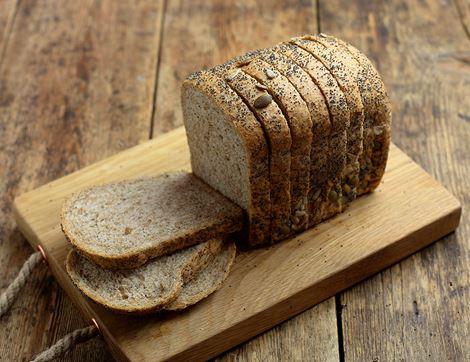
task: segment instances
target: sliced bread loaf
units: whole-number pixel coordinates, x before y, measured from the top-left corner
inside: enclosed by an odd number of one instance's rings
[[[372,63],[366,56],[353,46],[345,42],[330,35],[320,34],[319,37],[323,41],[342,48],[351,54],[361,67],[357,80],[361,94],[365,112],[364,150],[360,158],[360,169],[358,192],[359,195],[373,191],[378,185],[384,174],[387,161],[391,137],[391,103],[384,84],[378,72]]]
[[[220,252],[216,254],[212,260],[190,280],[184,284],[180,294],[178,296],[174,301],[164,307],[165,310],[181,310],[195,304],[208,296],[220,288],[228,276],[235,260],[236,252],[236,248],[234,242],[225,243]]]
[[[207,266],[223,247],[223,241],[219,239],[214,239],[179,251],[175,253],[157,258],[138,268],[129,270],[112,270],[104,269],[81,255],[75,249],[69,252],[66,262],[66,269],[73,282],[83,293],[96,302],[116,312],[142,314],[159,310],[170,304],[178,298],[182,291],[184,283],[190,281],[201,270]]]
[[[228,86],[224,80],[211,72],[202,71],[193,74],[183,83],[181,96],[184,120],[191,156],[191,163],[193,172],[211,186],[226,196],[245,210],[248,217],[246,238],[249,245],[254,245],[262,244],[270,241],[271,231],[271,212],[270,189],[269,156],[268,145],[262,127],[251,111],[235,92]]]
[[[241,230],[243,226],[243,210],[192,174],[185,172],[175,172],[152,177],[126,181],[91,187],[74,194],[64,203],[61,214],[61,221],[63,232],[74,247],[87,257],[105,268],[120,269],[134,268],[144,264],[147,260],[217,237]]]
[[[359,67],[356,61],[350,57],[348,52],[326,43],[326,45],[318,41],[317,37],[308,35],[301,38],[295,38],[290,41],[301,47],[316,57],[333,75],[344,94],[350,111],[350,127],[348,132],[347,151],[347,161],[348,167],[343,175],[342,186],[343,188],[342,193],[348,203],[355,200],[357,193],[356,189],[359,181],[359,158],[362,154],[363,142],[364,108],[362,103],[361,96],[357,82],[357,76],[359,72]]]
[[[290,130],[287,121],[276,103],[264,87],[252,77],[240,70],[239,67],[245,65],[248,61],[244,60],[234,64],[232,60],[226,64],[213,68],[212,72],[224,78],[229,86],[235,91],[250,109],[263,127],[270,151],[269,159],[270,175],[271,224],[271,237],[272,241],[282,240],[289,235],[290,231],[291,198],[290,193],[291,141]]]
[[[342,175],[346,167],[346,159],[347,131],[350,125],[350,114],[346,99],[337,82],[325,66],[311,54],[303,49],[291,43],[284,43],[275,47],[274,50],[289,57],[310,75],[311,79],[315,82],[323,94],[329,111],[331,124],[331,131],[329,139],[329,158],[327,163],[329,168],[328,174],[329,186],[328,197],[331,203],[327,205],[327,209],[321,212],[327,218],[341,212],[344,201],[342,197]]]
[[[312,144],[312,122],[308,108],[305,102],[297,90],[285,76],[281,73],[272,65],[260,58],[256,58],[240,68],[263,85],[276,102],[288,123],[290,130],[292,140],[291,153],[290,183],[291,205],[291,222],[292,234],[304,230],[308,227],[308,212],[307,208],[310,173],[310,156]],[[265,54],[266,50],[260,53]]]

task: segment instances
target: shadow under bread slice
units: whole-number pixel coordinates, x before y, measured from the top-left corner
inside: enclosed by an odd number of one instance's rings
[[[86,188],[72,195],[64,202],[61,212],[61,227],[68,241],[82,254],[105,268],[114,269],[130,269],[142,265],[148,260],[196,244],[242,230],[244,221],[243,210],[234,203],[191,173],[180,171],[149,177],[121,181]]]
[[[94,263],[74,250],[69,251],[66,261],[66,270],[75,285],[87,296],[97,303],[115,312],[124,313],[143,314],[157,311],[162,309],[174,302],[182,292],[184,285],[190,281],[214,259],[224,248],[224,241],[220,239],[213,239],[203,243],[154,259],[144,265],[134,269],[116,270],[105,269]]]
[[[343,203],[342,190],[342,175],[346,167],[347,137],[347,131],[349,127],[350,114],[345,97],[334,78],[321,62],[316,59],[313,55],[301,48],[293,44],[287,43],[282,43],[274,49],[290,58],[306,71],[322,92],[329,110],[331,126],[329,138],[328,180],[329,184],[328,197],[331,203],[326,205],[326,210],[322,210],[322,214],[327,218],[341,212]]]
[[[223,79],[210,72],[202,71],[193,74],[184,81],[182,88],[182,104],[184,121],[191,157],[191,164],[194,173],[208,184],[244,209],[247,215],[247,221],[245,239],[251,245],[263,244],[270,241],[271,235],[271,211],[269,171],[269,156],[268,145],[262,127],[251,111],[241,99],[226,83]]]
[[[351,45],[330,35],[321,34],[317,37],[324,42],[340,47],[348,52],[358,63],[361,68],[357,78],[365,113],[364,149],[359,161],[361,169],[359,179],[358,194],[360,195],[374,190],[379,184],[384,174],[387,161],[391,137],[391,103],[384,84],[378,72],[370,60],[361,52]]]
[[[224,78],[229,86],[235,91],[251,110],[261,124],[268,142],[270,153],[269,157],[270,179],[271,221],[271,238],[273,242],[284,239],[290,232],[291,197],[290,196],[291,138],[290,130],[287,121],[276,103],[267,91],[259,87],[259,82],[239,69],[246,61],[236,62],[230,61],[224,64],[211,69],[213,73]]]
[[[285,76],[272,65],[262,59],[268,54],[268,50],[262,50],[257,58],[252,59],[248,64],[244,65],[240,68],[247,74],[254,78],[260,83],[257,87],[268,92],[276,102],[288,123],[292,139],[290,176],[291,212],[290,218],[291,224],[291,235],[307,229],[308,225],[308,212],[307,207],[310,173],[310,157],[312,142],[312,122],[308,108],[305,102],[296,89]]]
[[[263,52],[263,56],[264,60],[273,66],[289,80],[296,89],[307,105],[311,117],[312,125],[312,144],[310,154],[310,167],[308,199],[309,227],[315,225],[324,220],[327,216],[325,212],[332,203],[328,198],[328,194],[330,187],[328,184],[329,173],[328,166],[330,152],[329,147],[330,128],[331,128],[328,109],[324,96],[309,74],[290,58],[276,51],[276,46]]]
[[[348,131],[347,152],[347,162],[348,166],[342,176],[343,195],[348,203],[356,199],[356,190],[359,180],[359,159],[362,153],[363,143],[364,109],[357,81],[357,76],[360,70],[356,61],[350,57],[348,52],[328,43],[324,44],[319,42],[315,36],[308,35],[300,38],[291,39],[292,43],[302,48],[310,53],[320,61],[331,73],[336,80],[346,99],[350,112],[350,126]]]

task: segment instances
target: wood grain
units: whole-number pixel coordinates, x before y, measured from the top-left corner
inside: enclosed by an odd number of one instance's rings
[[[19,228],[33,245],[41,244],[47,253],[50,267],[57,280],[88,318],[96,318],[114,356],[119,360],[150,361],[173,359],[186,360],[202,360],[216,355],[268,329],[405,257],[452,231],[458,224],[461,210],[457,200],[396,147],[392,147],[384,183],[376,193],[359,198],[346,212],[290,240],[268,247],[239,253],[231,274],[221,289],[210,297],[183,313],[150,316],[146,318],[117,315],[87,300],[73,284],[66,274],[64,262],[70,247],[63,234],[59,222],[60,210],[65,197],[86,186],[189,168],[189,153],[184,129],[180,128],[156,139],[130,149],[15,198],[15,214]]]
[[[464,5],[466,1],[389,1],[379,2],[357,1],[344,2],[337,0],[320,2],[321,31],[332,33],[353,43],[375,60],[390,92],[393,103],[393,140],[429,172],[452,191],[464,205],[463,222],[457,233],[345,293],[341,297],[345,360],[468,360],[470,356],[470,318],[468,306],[470,302],[470,222],[469,206],[470,175],[470,104],[467,99],[470,92],[470,42],[457,11],[456,4]]]
[[[13,278],[32,250],[15,227],[11,207],[14,196],[139,142],[148,139],[153,102],[153,95],[162,10],[160,2],[70,1],[26,1],[18,2],[0,72],[0,229],[0,269],[2,277],[1,290]],[[0,321],[0,349],[4,360],[27,360],[72,330],[88,325],[89,321],[83,320],[44,267],[38,267],[11,310]],[[76,360],[109,359],[109,354],[103,344],[97,340],[77,350],[70,358]],[[2,11],[8,3],[2,2]]]

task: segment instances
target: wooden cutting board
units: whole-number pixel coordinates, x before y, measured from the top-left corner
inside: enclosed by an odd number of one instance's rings
[[[33,247],[41,244],[47,255],[50,268],[58,281],[87,319],[95,318],[113,354],[118,360],[153,361],[170,359],[195,360],[212,357],[260,333],[393,264],[454,230],[459,222],[462,207],[452,195],[396,147],[392,145],[385,178],[375,193],[357,199],[346,212],[292,239],[276,245],[239,254],[232,272],[222,289],[197,305],[181,313],[135,317],[114,314],[93,303],[78,291],[65,273],[64,260],[69,247],[61,231],[59,223],[59,210],[65,197],[85,186],[182,169],[190,170],[188,149],[184,130],[180,128],[160,137],[127,150],[20,196],[15,200],[14,209],[18,225]]]

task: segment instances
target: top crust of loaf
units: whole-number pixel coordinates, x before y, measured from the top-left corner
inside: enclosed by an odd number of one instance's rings
[[[61,222],[64,233],[73,246],[88,258],[105,268],[116,269],[136,268],[148,260],[204,241],[214,237],[218,237],[241,230],[243,223],[243,210],[193,175],[185,172],[175,172],[154,177],[144,178],[90,187],[73,195],[64,203],[61,213]]]

